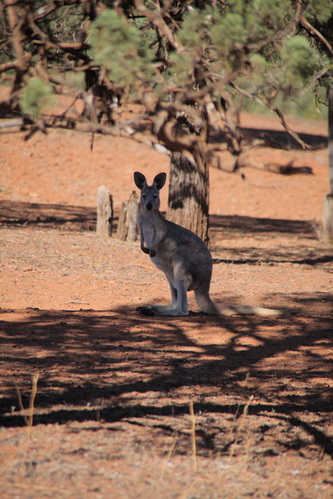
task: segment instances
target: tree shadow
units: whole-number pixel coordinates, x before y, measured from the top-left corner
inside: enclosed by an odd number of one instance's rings
[[[332,272],[331,264],[333,260],[331,248],[326,245],[313,244],[317,239],[317,234],[314,226],[310,222],[293,220],[257,218],[242,216],[234,216],[212,215],[210,219],[211,250],[214,252],[214,264],[224,263],[240,265],[247,264],[254,265],[258,264],[291,263],[314,266],[319,265],[326,266],[327,271]],[[241,248],[233,242],[243,237],[248,237],[252,239],[245,247]],[[288,246],[284,239],[281,245],[278,238],[288,236]],[[265,241],[269,241],[268,246]]]
[[[32,203],[15,201],[0,200],[0,227],[26,227],[59,228],[68,230],[79,231],[95,230],[97,217],[95,208],[90,207],[55,204]],[[270,237],[287,234],[312,239],[317,237],[312,222],[303,221],[227,215],[214,215],[209,216],[210,233],[212,237],[221,232],[228,237],[249,235],[254,237],[258,235]],[[113,221],[116,228],[119,213],[115,211]]]
[[[0,328],[2,351],[0,370],[6,377],[0,403],[1,426],[21,426],[25,424],[18,407],[15,385],[20,386],[24,406],[28,407],[32,373],[38,372],[40,377],[35,405],[36,409],[35,424],[62,424],[74,421],[92,421],[101,420],[110,423],[131,419],[132,423],[140,418],[165,417],[188,414],[188,400],[195,399],[197,412],[224,416],[242,414],[250,397],[255,396],[261,400],[248,407],[248,416],[267,416],[287,421],[292,425],[302,427],[305,432],[313,437],[323,453],[333,455],[332,439],[325,432],[333,407],[333,402],[328,384],[315,382],[319,379],[331,379],[332,317],[330,308],[323,314],[318,298],[318,312],[306,317],[302,315],[288,315],[272,319],[253,317],[212,317],[195,314],[184,318],[149,318],[141,316],[126,308],[113,311],[55,311],[23,310],[19,319],[14,320],[13,312],[2,310]],[[322,416],[323,429],[302,419],[302,413]],[[312,296],[312,307],[316,307],[316,298]],[[304,297],[297,296],[299,304]]]
[[[262,234],[271,236],[275,234],[282,234],[301,235],[305,237],[314,238],[315,234],[314,228],[311,222],[297,220],[277,219],[232,215],[210,215],[210,228],[212,232],[221,231],[228,236],[237,233],[248,235]]]
[[[95,230],[96,224],[96,209],[79,206],[69,206],[57,204],[51,204],[33,203],[14,201],[6,201],[2,200],[0,203],[0,226],[15,227],[27,227],[58,228],[63,228],[69,230],[82,231]]]
[[[258,139],[262,141],[263,147],[267,147],[286,150],[302,150],[302,146],[286,131],[282,130],[281,131],[277,130],[258,128],[241,127],[241,131],[246,142],[252,142]],[[300,139],[308,145],[314,150],[326,148],[328,144],[328,140],[327,136],[315,134],[302,133],[298,133]],[[221,133],[217,134],[213,132],[211,134],[211,142],[224,143],[226,142],[225,135]]]
[[[248,128],[244,127],[242,129],[245,139],[250,140],[257,139],[261,139],[266,147],[281,149],[287,149],[302,150],[302,146],[286,131],[281,131],[269,129],[262,129]],[[301,133],[297,133],[302,141],[311,146],[313,150],[326,148],[328,144],[328,138],[325,136],[315,134]]]
[[[287,248],[280,250],[275,250],[273,254],[271,249],[261,249],[257,247],[249,247],[245,249],[230,248],[226,251],[227,255],[222,257],[213,258],[213,264],[220,264],[251,265],[264,264],[291,263],[301,265],[309,265],[313,266],[329,264],[333,263],[333,257],[329,249],[319,249],[314,255],[310,248],[305,247],[294,250],[291,248]],[[332,273],[333,273],[333,270],[326,270]]]

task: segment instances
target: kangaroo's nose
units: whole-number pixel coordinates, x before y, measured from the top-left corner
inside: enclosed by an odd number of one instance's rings
[[[151,202],[148,202],[146,206],[146,208],[148,211],[152,210],[153,206]]]

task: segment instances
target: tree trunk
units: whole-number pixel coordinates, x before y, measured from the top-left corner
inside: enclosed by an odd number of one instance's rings
[[[333,243],[333,196],[332,194],[328,194],[325,199],[324,203],[323,220],[323,237],[324,241],[329,243]]]
[[[134,242],[137,238],[138,231],[137,228],[138,202],[138,197],[137,192],[133,191],[128,201],[122,203],[121,211],[119,217],[116,238],[122,241]]]
[[[11,93],[13,99],[13,95],[22,85],[23,78],[28,68],[28,62],[31,55],[25,53],[23,45],[23,41],[25,37],[24,30],[25,26],[24,17],[24,11],[17,6],[17,3],[12,0],[5,0],[5,6],[7,10],[9,25],[12,33],[10,39],[12,47],[16,57],[15,65],[16,67],[15,77],[13,87]],[[30,8],[27,5],[26,8]]]
[[[329,161],[329,172],[330,190],[330,194],[333,194],[333,87],[331,87],[328,91],[328,119],[329,137],[328,141]]]
[[[174,152],[171,157],[170,172],[170,178],[167,219],[180,225],[194,232],[208,245],[208,231],[209,221],[208,217],[209,203],[209,170],[207,164],[200,168],[194,164],[179,152]]]
[[[97,224],[96,231],[98,235],[110,237],[112,234],[113,206],[113,200],[111,195],[108,190],[105,186],[99,186],[97,193]]]
[[[323,224],[323,237],[325,242],[333,243],[333,86],[328,91],[328,123],[329,135],[328,140],[329,162],[329,173],[330,191],[326,198],[324,203]]]

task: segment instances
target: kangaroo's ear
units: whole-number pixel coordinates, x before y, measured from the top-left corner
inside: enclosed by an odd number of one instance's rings
[[[139,172],[135,171],[137,172],[134,172],[134,181],[136,186],[141,190],[146,183],[146,179],[144,175]]]
[[[154,181],[153,183],[155,187],[159,190],[163,187],[166,181],[166,173],[163,172],[155,176]]]

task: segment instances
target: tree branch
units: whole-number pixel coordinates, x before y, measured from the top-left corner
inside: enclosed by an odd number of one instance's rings
[[[300,21],[301,25],[311,34],[315,36],[320,39],[320,40],[326,47],[333,56],[333,48],[326,38],[315,28],[306,20],[304,16],[301,16]]]
[[[175,50],[179,50],[179,45],[170,29],[164,20],[159,8],[155,3],[155,9],[153,10],[148,9],[141,0],[135,0],[134,3],[137,10],[143,15],[159,30],[160,34],[166,38],[170,44]]]
[[[274,105],[270,103],[266,98],[265,100],[265,105],[274,112],[276,113],[279,118],[282,125],[285,129],[294,139],[297,143],[299,143],[304,150],[311,150],[312,148],[311,146],[307,144],[301,139],[300,138],[297,133],[292,130],[287,123],[281,110]]]
[[[295,140],[295,141],[299,143],[303,149],[308,150],[313,149],[301,139],[298,134],[291,129],[287,123],[281,110],[274,105],[266,98],[259,98],[258,95],[253,95],[242,89],[233,83],[230,85],[237,90],[240,94],[263,105],[264,105],[277,114],[279,118],[282,125],[285,129]]]

